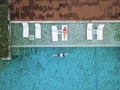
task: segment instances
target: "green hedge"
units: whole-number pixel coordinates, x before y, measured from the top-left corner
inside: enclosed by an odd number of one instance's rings
[[[9,25],[8,20],[8,5],[7,0],[0,0],[0,58],[7,58],[8,56],[8,46],[11,44],[9,43],[10,35],[8,29],[8,23]]]

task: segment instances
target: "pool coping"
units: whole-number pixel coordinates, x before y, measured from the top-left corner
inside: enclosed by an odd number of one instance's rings
[[[12,45],[11,47],[13,48],[26,47],[120,47],[120,45]]]
[[[81,21],[75,20],[73,21],[10,21],[10,23],[20,23],[24,22],[31,23],[90,23],[94,22],[92,23],[96,22],[101,23],[99,22],[103,22],[106,23],[104,22],[109,23],[116,23],[120,22],[120,20],[91,20],[93,21],[87,20],[86,21],[84,20],[85,21],[79,20]]]

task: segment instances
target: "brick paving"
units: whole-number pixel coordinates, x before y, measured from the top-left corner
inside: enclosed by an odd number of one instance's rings
[[[36,21],[44,21],[44,20],[49,21],[53,21],[60,20],[61,21],[68,20],[66,21],[71,20],[120,20],[120,1],[118,0],[10,0],[11,19],[13,21],[31,21],[29,20]]]

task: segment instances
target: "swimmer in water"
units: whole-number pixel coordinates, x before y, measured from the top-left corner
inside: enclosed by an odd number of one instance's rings
[[[53,54],[53,56],[59,57],[63,57],[68,55],[68,53],[59,53],[57,54]]]

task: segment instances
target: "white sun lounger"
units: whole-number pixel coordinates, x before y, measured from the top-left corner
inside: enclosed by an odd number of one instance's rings
[[[92,40],[93,39],[92,30],[93,25],[94,24],[91,23],[87,24],[87,40]]]
[[[41,25],[39,24],[35,24],[35,38],[39,39],[40,37],[41,39]]]
[[[67,25],[62,25],[62,41],[66,41],[67,39]],[[66,29],[66,34],[65,37],[63,31],[65,27]]]
[[[98,26],[97,31],[97,40],[103,40],[103,31],[104,25],[102,24]]]
[[[52,26],[52,41],[58,41],[58,35],[57,26]]]
[[[29,37],[29,27],[28,23],[22,23],[23,27],[23,37]]]

